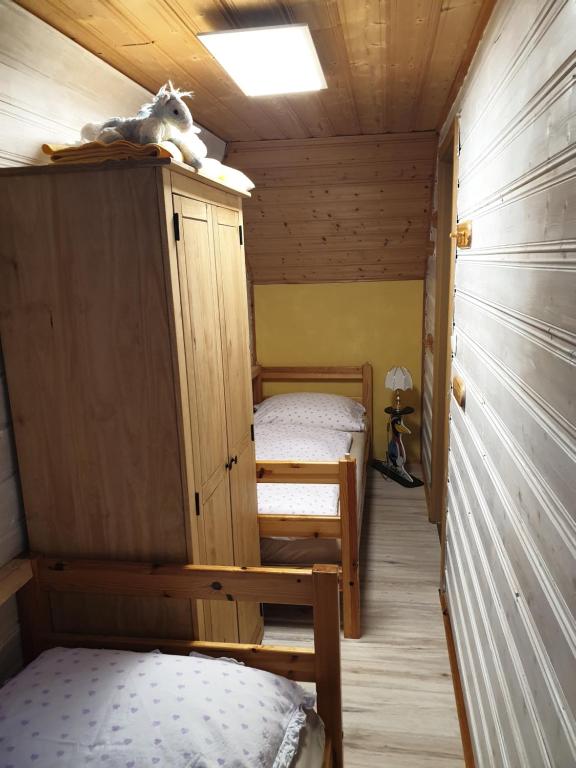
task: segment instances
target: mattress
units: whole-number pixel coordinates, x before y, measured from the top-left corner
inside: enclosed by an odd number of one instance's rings
[[[256,460],[303,461],[337,461],[350,451],[353,433],[342,431],[297,425],[255,424]],[[260,514],[293,515],[337,515],[339,491],[337,484],[265,483],[259,483],[257,488],[258,498],[258,510]]]
[[[261,542],[261,555],[262,563],[267,565],[276,564],[295,564],[307,566],[317,563],[341,563],[341,555],[340,541],[335,539],[308,538],[304,539],[264,538]],[[356,460],[356,470],[358,505],[357,511],[358,531],[361,531],[363,509],[362,498],[363,471],[366,442],[366,432],[353,432],[352,441],[349,452]],[[337,514],[337,505],[333,511],[327,514]],[[320,488],[331,486],[307,486]]]
[[[55,648],[45,652],[0,690],[0,747],[4,758],[1,766],[45,768],[74,768],[90,764],[111,768],[248,768],[320,768],[325,740],[321,721],[311,708],[314,697],[293,681],[225,659],[212,659],[196,654],[190,657],[123,651]]]

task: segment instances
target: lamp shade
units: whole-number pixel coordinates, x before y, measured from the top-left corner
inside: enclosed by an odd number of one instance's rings
[[[395,367],[390,369],[386,375],[385,382],[385,388],[392,390],[410,390],[413,386],[412,378],[410,373],[406,367]]]

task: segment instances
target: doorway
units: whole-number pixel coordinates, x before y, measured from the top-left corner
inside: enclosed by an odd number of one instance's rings
[[[450,391],[451,374],[454,279],[456,252],[457,200],[459,140],[459,126],[456,118],[439,148],[438,160],[437,203],[438,218],[437,223],[433,355],[432,406],[432,427],[429,498],[429,520],[440,525],[442,541],[444,541],[447,494]]]

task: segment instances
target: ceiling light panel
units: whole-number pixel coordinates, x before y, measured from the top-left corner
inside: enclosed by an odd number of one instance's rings
[[[322,90],[327,86],[308,25],[299,24],[226,31],[197,35],[199,39],[247,96],[262,96]]]

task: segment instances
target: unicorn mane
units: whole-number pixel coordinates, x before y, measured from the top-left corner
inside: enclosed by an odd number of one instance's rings
[[[169,80],[155,95],[152,101],[141,106],[137,114],[138,117],[150,117],[153,112],[155,106],[162,102],[167,96],[174,96],[182,99],[186,97],[193,98],[195,92],[191,91],[184,91],[173,87],[172,82]]]

